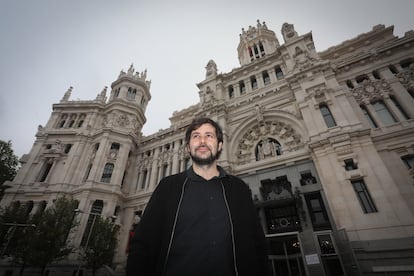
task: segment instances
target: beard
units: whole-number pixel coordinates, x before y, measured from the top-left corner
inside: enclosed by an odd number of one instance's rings
[[[191,151],[189,153],[191,158],[193,162],[194,163],[198,165],[210,165],[214,163],[217,159],[218,155],[218,151],[215,155],[210,149],[210,156],[206,157],[199,157],[195,155],[192,154]]]

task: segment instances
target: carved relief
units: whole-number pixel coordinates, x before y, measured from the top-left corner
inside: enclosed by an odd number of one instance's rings
[[[281,151],[281,146],[276,144],[276,139],[271,137],[277,137],[284,148],[284,151],[292,151],[304,147],[304,144],[300,135],[289,125],[285,123],[276,121],[263,121],[260,125],[256,125],[246,131],[238,143],[237,150],[237,155],[238,161],[242,164],[249,162],[256,159],[255,155],[256,151],[256,145],[258,145],[257,150],[260,150],[259,159],[260,161],[260,155],[264,160],[264,158],[276,156],[278,150]],[[274,153],[272,156],[272,144],[273,146]]]
[[[376,100],[381,98],[385,95],[390,93],[390,85],[384,80],[364,80],[359,86],[351,90],[354,97],[358,103],[359,104],[363,103],[363,102]]]
[[[412,65],[409,70],[403,71],[397,74],[396,76],[400,82],[407,90],[414,89],[414,65]]]
[[[118,125],[122,127],[128,126],[130,123],[130,122],[127,115],[123,114],[122,114],[118,116],[117,121]]]
[[[206,78],[213,77],[217,76],[217,67],[216,63],[212,60],[210,60],[205,68],[206,70]]]
[[[282,34],[285,41],[286,42],[298,36],[297,32],[295,31],[294,26],[293,24],[285,23],[282,26]]]

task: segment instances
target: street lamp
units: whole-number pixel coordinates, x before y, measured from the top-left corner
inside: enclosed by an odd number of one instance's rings
[[[11,226],[8,230],[6,234],[7,241],[1,253],[0,258],[2,258],[6,252],[9,244],[14,234],[17,227],[31,227],[35,228],[36,226],[35,224],[31,224],[13,223],[0,223],[2,225]]]
[[[96,218],[97,216],[101,216],[101,214],[99,213],[90,213],[84,212],[78,208],[73,211],[76,213],[81,213],[91,215],[93,216],[93,218],[88,234],[85,244],[85,248],[86,250],[89,244],[90,238],[95,224]],[[76,276],[79,276],[79,274],[82,264],[81,259],[79,262],[78,270],[77,268]],[[116,219],[116,216],[111,216],[112,219]]]

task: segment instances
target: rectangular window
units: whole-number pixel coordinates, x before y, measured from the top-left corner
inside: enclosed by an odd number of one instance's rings
[[[258,88],[258,85],[257,80],[255,76],[253,76],[250,78],[252,90],[254,90]]]
[[[332,114],[329,108],[325,105],[321,105],[320,108],[322,115],[328,128],[336,126],[336,123]]]
[[[297,210],[295,205],[290,205],[265,208],[265,213],[267,229],[268,234],[287,232],[296,231],[301,230],[301,226],[300,221]]]
[[[373,128],[377,128],[377,125],[375,121],[372,117],[368,110],[365,106],[361,105],[360,107],[363,112],[363,113],[365,117],[369,123],[372,129]]]
[[[239,82],[240,94],[244,94],[246,91],[245,83],[242,81]]]
[[[301,177],[300,182],[301,186],[309,185],[318,183],[317,182],[316,179],[312,174],[311,172],[301,172]]]
[[[130,100],[134,100],[136,96],[137,91],[136,89],[132,89],[131,87],[129,88],[128,89],[127,98]]]
[[[48,158],[43,165],[38,178],[38,182],[42,182],[46,181],[47,178],[53,165],[53,160],[52,158]]]
[[[404,163],[407,167],[409,169],[413,169],[414,167],[414,154],[410,154],[408,155],[402,156],[401,158]]]
[[[282,79],[283,77],[283,72],[280,67],[281,66],[276,66],[275,69],[275,74],[277,79]]]
[[[163,166],[162,173],[162,177],[166,177],[168,174],[168,164],[164,164]]]
[[[114,164],[110,163],[106,163],[104,169],[101,179],[101,182],[108,183],[110,183],[112,175],[113,170],[114,168]]]
[[[141,185],[141,189],[145,189],[147,178],[148,172],[146,169],[143,173],[143,176]]]
[[[355,164],[352,158],[350,159],[348,159],[344,160],[345,166],[345,170],[347,171],[354,170],[358,169],[358,168],[357,164]]]
[[[83,182],[84,182],[88,179],[92,166],[92,164],[89,164],[87,168],[86,173],[84,177]]]
[[[263,71],[262,73],[263,81],[265,85],[270,84],[270,77],[267,71]]]
[[[393,116],[384,102],[380,100],[373,103],[372,104],[373,108],[374,106],[375,111],[385,125],[389,125],[394,123],[398,121],[393,117]]]
[[[309,213],[310,217],[311,217],[312,225],[315,231],[320,230],[326,230],[331,229],[331,227],[327,212],[323,201],[321,196],[319,192],[315,193],[313,193],[305,194],[305,198]]]
[[[373,201],[365,184],[363,180],[361,179],[357,180],[351,181],[352,184],[356,194],[364,213],[372,213],[377,212],[377,210]]]
[[[234,89],[232,85],[228,87],[228,96],[229,98],[233,98],[234,96]]]

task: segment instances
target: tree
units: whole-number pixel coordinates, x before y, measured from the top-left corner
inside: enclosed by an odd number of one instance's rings
[[[0,199],[3,197],[4,191],[7,187],[2,185],[8,180],[13,180],[17,172],[19,163],[16,154],[15,156],[12,149],[12,145],[11,141],[6,142],[1,140],[0,141]]]
[[[29,219],[29,215],[26,206],[22,206],[18,201],[10,206],[8,206],[0,211],[0,225],[1,253],[0,258],[10,255],[10,252],[14,252],[16,245],[16,241],[21,239],[22,232],[20,228],[17,228],[17,225],[22,225],[27,224]]]
[[[2,244],[1,258],[7,256],[12,258],[12,262],[16,263],[17,258],[15,257],[20,255],[20,252],[25,252],[25,246],[30,235],[29,231],[33,230],[33,225],[28,223],[30,219],[29,213],[26,205],[22,205],[18,202],[16,202],[12,205],[7,207],[1,211],[0,218],[0,235],[2,239]],[[26,258],[22,257],[24,258],[19,258],[18,263],[21,267],[21,275],[27,263]]]
[[[72,252],[73,248],[67,239],[72,229],[77,224],[74,220],[75,213],[74,212],[78,203],[74,200],[69,200],[63,197],[57,199],[52,207],[45,210],[43,214],[37,214],[33,217],[32,222],[37,225],[35,237],[30,243],[32,253],[29,259],[30,265],[40,267],[42,270],[42,275],[47,265],[62,259]]]
[[[119,228],[118,226],[114,225],[112,219],[108,218],[105,219],[98,215],[94,215],[94,221],[92,225],[88,234],[87,242],[80,252],[81,259],[85,264],[85,266],[92,269],[92,275],[94,275],[97,270],[105,265],[111,266],[114,255],[117,242],[117,236]]]
[[[16,235],[12,239],[10,250],[8,250],[8,255],[12,258],[12,262],[21,266],[21,275],[25,268],[29,266],[38,267],[41,269],[42,276],[47,265],[60,260],[72,252],[73,249],[67,238],[71,230],[77,224],[74,220],[74,211],[77,206],[76,200],[71,200],[61,197],[55,201],[51,207],[43,211],[37,213],[27,219],[26,223],[36,225],[36,227],[23,227],[16,229]]]

